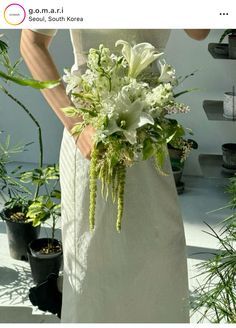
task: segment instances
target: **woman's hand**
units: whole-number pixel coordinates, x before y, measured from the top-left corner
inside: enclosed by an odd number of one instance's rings
[[[75,143],[78,148],[79,148],[81,153],[85,158],[90,160],[91,158],[91,153],[93,146],[94,143],[93,138],[95,134],[95,130],[92,126],[88,125],[89,126],[86,126],[82,133],[79,136],[75,137]]]

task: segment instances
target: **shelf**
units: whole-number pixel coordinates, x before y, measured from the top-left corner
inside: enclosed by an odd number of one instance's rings
[[[199,163],[204,177],[211,178],[228,178],[234,176],[234,172],[230,170],[224,169],[223,164],[223,157],[222,155],[214,154],[200,154],[199,157]]]
[[[218,59],[230,59],[228,55],[228,44],[222,43],[212,43],[208,44],[208,50],[212,56],[213,58]]]
[[[223,121],[235,121],[236,119],[236,117],[234,120],[232,119],[225,118],[223,115],[223,101],[211,100],[204,100],[203,103],[203,107],[208,119],[208,120]]]

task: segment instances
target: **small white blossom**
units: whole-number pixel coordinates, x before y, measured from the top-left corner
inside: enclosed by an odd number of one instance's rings
[[[81,76],[79,72],[72,72],[71,74],[71,71],[67,69],[65,69],[64,72],[63,79],[66,84],[66,93],[68,94],[72,91],[74,92],[79,91],[78,87],[79,87],[81,79]]]

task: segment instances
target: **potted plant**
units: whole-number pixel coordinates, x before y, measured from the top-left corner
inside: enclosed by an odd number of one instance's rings
[[[59,169],[57,164],[52,166],[48,166],[42,169],[36,169],[32,171],[25,172],[22,176],[22,181],[35,183],[40,185],[40,187],[44,187],[44,193],[42,193],[33,199],[28,207],[26,216],[28,217],[27,222],[31,222],[35,228],[42,223],[48,223],[50,220],[51,230],[51,235],[46,238],[39,238],[32,241],[28,246],[28,256],[34,282],[38,284],[46,280],[46,279],[50,273],[58,274],[62,263],[62,245],[60,241],[55,238],[56,223],[60,215],[60,192],[57,188],[59,181]],[[51,186],[48,184],[53,183]]]
[[[199,323],[206,319],[208,322],[215,323],[236,323],[236,303],[235,299],[236,295],[235,277],[236,259],[236,250],[235,246],[236,238],[236,214],[235,210],[236,206],[236,177],[232,177],[226,191],[231,194],[231,198],[228,204],[220,209],[228,208],[232,208],[232,214],[227,216],[223,221],[221,230],[218,232],[208,225],[210,232],[207,233],[218,240],[219,247],[215,253],[207,260],[197,265],[198,272],[198,277],[203,275],[203,282],[193,291],[192,304],[193,314],[197,312],[200,316]]]
[[[41,128],[40,125],[29,109],[6,88],[7,83],[12,82],[22,86],[29,86],[36,89],[51,88],[56,86],[61,82],[57,81],[46,81],[42,82],[26,78],[18,72],[18,67],[21,60],[17,60],[16,63],[12,64],[8,54],[8,46],[4,41],[0,40],[0,54],[1,60],[0,62],[3,67],[4,71],[0,70],[0,76],[3,82],[0,86],[0,90],[18,105],[19,109],[23,110],[36,126],[38,132],[39,154],[39,158],[38,169],[40,170],[43,166],[43,148]],[[10,195],[10,200],[5,203],[0,216],[7,222],[12,222],[10,224],[12,229],[18,229],[14,223],[19,222],[21,225],[21,229],[28,229],[27,227],[33,225],[27,221],[26,218],[27,208],[35,198],[36,199],[39,193],[40,184],[36,183],[34,195],[27,198],[23,195],[21,189],[16,195]],[[30,240],[22,236],[27,236],[30,234],[21,232],[21,243],[24,239],[24,246],[18,248],[17,235],[19,238],[19,232],[16,231],[15,233],[11,234],[9,241],[11,245],[15,245],[19,250],[19,254],[11,253],[14,258],[27,260],[27,245]],[[15,178],[14,183],[19,184],[19,180]]]
[[[0,213],[1,218],[6,222],[6,227],[9,244],[9,249],[11,257],[21,260],[27,260],[27,244],[38,236],[40,227],[34,228],[31,223],[26,223],[24,214],[27,207],[26,195],[31,195],[30,190],[27,188],[16,178],[22,166],[18,166],[9,172],[8,167],[10,163],[10,157],[14,154],[25,150],[26,145],[23,146],[17,145],[12,146],[10,140],[10,135],[7,135],[5,141],[0,141],[0,189],[2,201],[4,202],[4,208]],[[15,205],[13,201],[9,207],[8,205],[8,201],[14,199],[15,199]],[[23,196],[18,199],[17,198],[21,194]],[[14,211],[11,209],[15,207]]]
[[[221,36],[219,42],[220,44],[223,41],[226,36],[228,36],[228,52],[229,58],[234,59],[236,59],[236,29],[226,29]]]
[[[179,126],[177,127],[179,128],[175,129],[176,133],[172,139],[168,144],[168,150],[170,158],[172,168],[178,193],[182,193],[184,189],[184,185],[181,181],[184,165],[185,162],[189,154],[192,149],[197,149],[198,145],[196,141],[192,139],[188,139],[186,136],[188,132],[191,136],[193,132],[189,129],[184,130],[183,126],[180,126],[176,120],[171,120],[171,124]]]

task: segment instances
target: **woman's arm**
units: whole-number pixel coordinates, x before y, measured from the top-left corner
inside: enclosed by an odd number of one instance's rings
[[[200,40],[198,41],[205,39],[208,35],[210,31],[210,29],[187,29],[183,30],[185,31],[187,35],[196,40]]]
[[[48,50],[49,45],[51,41],[52,37],[31,31],[32,30],[23,30],[21,35],[20,50],[23,58],[34,78],[41,81],[46,80],[56,80],[60,78],[59,74],[52,58]],[[60,109],[71,105],[71,103],[65,91],[63,84],[60,85],[52,89],[41,90],[45,98],[50,106],[54,111],[65,127],[69,130],[72,128],[74,121],[70,118],[66,117],[64,113]]]
[[[23,58],[34,78],[38,80],[58,80],[60,77],[54,62],[48,50],[52,37],[29,30],[23,30],[21,35],[20,50]],[[79,121],[79,118],[72,118],[68,117],[62,112],[61,108],[73,105],[66,93],[64,85],[61,83],[60,85],[52,89],[41,90],[48,103],[62,123],[67,129],[70,132],[75,123]],[[79,138],[75,137],[75,141],[81,152],[86,158],[90,158],[90,152],[92,143],[93,129],[89,127],[82,132]]]

